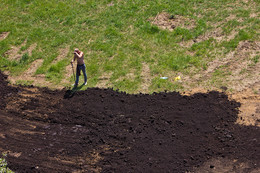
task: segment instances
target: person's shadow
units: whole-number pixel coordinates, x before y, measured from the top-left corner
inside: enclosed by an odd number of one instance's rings
[[[81,88],[85,85],[83,84],[79,86],[74,86],[73,88],[66,91],[64,95],[64,99],[72,98],[77,91],[81,90]]]

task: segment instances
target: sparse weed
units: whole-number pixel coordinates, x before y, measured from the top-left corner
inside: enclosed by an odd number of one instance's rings
[[[31,84],[35,81],[31,80],[17,80],[15,84],[18,85],[33,85]]]

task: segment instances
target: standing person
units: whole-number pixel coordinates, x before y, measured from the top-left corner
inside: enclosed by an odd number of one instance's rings
[[[76,48],[73,53],[74,53],[74,57],[71,62],[73,65],[73,62],[77,59],[76,77],[76,80],[74,86],[77,86],[79,81],[80,71],[82,70],[84,77],[84,81],[83,85],[87,85],[87,80],[86,67],[84,61],[84,53],[77,48]]]

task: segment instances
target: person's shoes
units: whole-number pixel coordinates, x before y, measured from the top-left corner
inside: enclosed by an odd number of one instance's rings
[[[71,86],[77,87],[78,85],[79,84],[75,84],[75,83]]]
[[[83,85],[87,85],[87,82],[86,82],[84,83],[83,84]]]

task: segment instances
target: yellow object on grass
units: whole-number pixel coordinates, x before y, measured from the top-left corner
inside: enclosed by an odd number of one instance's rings
[[[174,81],[180,80],[182,78],[179,76],[174,78],[176,79]]]

